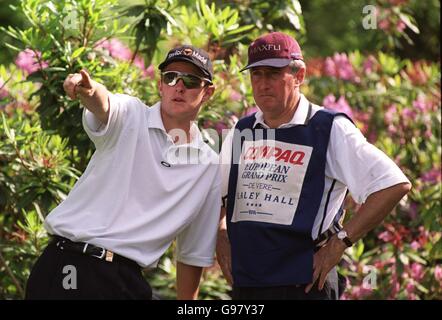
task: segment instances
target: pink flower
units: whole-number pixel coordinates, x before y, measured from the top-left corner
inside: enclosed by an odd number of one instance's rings
[[[388,30],[390,27],[390,21],[389,23],[388,19],[381,19],[383,20],[379,21],[378,25],[380,29],[384,30]]]
[[[419,95],[416,100],[415,100],[412,102],[413,106],[414,107],[420,111],[426,111],[430,107],[426,102],[425,96],[421,95]]]
[[[131,61],[133,54],[131,50],[122,42],[115,38],[107,40],[102,39],[95,44],[95,48],[102,49],[107,51],[111,57],[121,60],[126,61]],[[146,70],[144,60],[140,55],[136,55],[134,59],[133,64],[140,69],[144,77],[149,77],[154,80],[154,71],[153,66],[149,66]]]
[[[393,105],[390,105],[385,113],[384,117],[386,124],[390,125],[391,124],[393,123],[394,118],[397,113],[397,107],[395,104],[391,104]]]
[[[346,100],[345,97],[341,96],[340,97],[337,102],[337,107],[335,110],[342,112],[347,114],[348,116],[353,117],[352,111],[350,106]]]
[[[416,116],[416,112],[415,111],[408,108],[404,108],[402,112],[402,114],[404,118],[405,119],[409,119],[414,120]]]
[[[327,76],[331,77],[335,77],[337,76],[336,67],[334,62],[332,58],[328,57],[327,57],[324,63],[324,74]]]
[[[29,49],[25,49],[25,50],[20,52],[17,57],[15,61],[16,66],[29,74],[30,74],[42,68],[44,69],[44,68],[48,67],[48,63],[44,61],[41,62],[41,66],[38,61],[41,57],[41,52],[38,51],[34,52],[33,50]]]
[[[372,143],[375,143],[377,140],[377,133],[374,131],[373,131],[369,133],[368,137],[368,141]]]
[[[395,257],[392,257],[386,260],[378,260],[373,263],[373,266],[377,269],[382,269],[386,266],[390,265],[394,265],[396,262],[396,261]]]
[[[415,220],[417,218],[418,210],[418,205],[414,202],[413,201],[410,205],[408,213],[410,218],[410,219]]]
[[[323,106],[328,107],[334,106],[336,101],[336,97],[332,94],[329,94],[323,99],[322,104]]]
[[[375,68],[375,65],[377,65],[377,61],[375,57],[373,55],[369,55],[365,60],[363,64],[363,71],[365,74],[369,74],[373,72]]]
[[[220,134],[224,131],[222,130],[228,129],[227,125],[223,122],[219,122],[215,124],[215,130]]]
[[[406,290],[408,294],[409,294],[413,293],[415,289],[415,285],[411,282],[409,282],[406,286]]]
[[[330,94],[324,98],[324,99],[322,103],[326,108],[334,110],[338,112],[346,113],[349,117],[353,118],[353,113],[350,106],[346,100],[345,97],[342,96],[335,102],[336,99],[334,95]]]
[[[258,110],[259,109],[255,106],[253,107],[251,107],[246,110],[245,116],[247,116],[257,112]]]
[[[436,280],[440,282],[442,282],[442,267],[441,265],[437,265],[434,270],[434,275]]]
[[[359,82],[360,80],[356,75],[354,69],[345,53],[335,53],[333,57],[326,57],[324,64],[324,74],[327,76],[345,80],[350,81]]]
[[[427,128],[424,134],[424,137],[427,138],[431,138],[433,136],[433,132],[432,132],[431,128]]]
[[[153,80],[155,77],[155,69],[152,63],[146,70],[147,76],[148,77]]]
[[[94,46],[99,49],[104,49],[108,51],[110,56],[123,60],[128,61],[130,61],[132,57],[132,53],[130,49],[126,46],[119,40],[114,38],[107,40],[101,40]]]
[[[230,100],[235,101],[240,101],[242,99],[242,95],[238,92],[234,90],[232,90],[230,94]]]
[[[356,286],[358,287],[354,287],[352,292],[354,300],[355,299],[362,299],[372,294],[373,290],[370,288],[366,288],[363,286]]]
[[[418,237],[418,240],[420,244],[422,247],[426,245],[428,243],[430,236],[430,234],[428,230],[427,230],[422,226],[421,225],[418,229],[420,233]]]
[[[415,263],[412,264],[411,269],[410,275],[414,280],[419,281],[424,277],[424,269],[423,265],[420,264],[415,262]]]
[[[440,168],[432,168],[432,169],[421,175],[420,179],[424,182],[431,183],[429,184],[434,184],[441,181],[441,172]]]
[[[421,246],[420,246],[419,242],[415,241],[413,241],[410,245],[413,250],[418,251],[416,250],[420,249]]]
[[[340,78],[344,80],[355,80],[355,75],[353,67],[348,59],[347,55],[344,53],[341,54],[335,53],[334,58],[336,66],[336,69],[338,73],[338,78]]]
[[[410,233],[410,230],[405,227],[405,226],[397,224],[398,225],[394,225],[390,223],[385,223],[384,226],[386,230],[378,235],[378,238],[386,242],[392,242],[395,247],[397,247],[401,248],[403,244],[403,239],[407,237]]]
[[[391,124],[388,126],[388,132],[391,134],[393,134],[397,133],[397,129],[395,125]]]
[[[394,238],[393,234],[388,231],[385,231],[381,233],[377,237],[385,242],[389,242],[394,239]]]
[[[391,290],[390,298],[396,298],[397,293],[400,291],[400,284],[397,278],[397,277],[396,273],[393,273],[390,279],[390,284],[392,289]]]
[[[144,61],[141,57],[137,55],[132,63],[136,66],[141,70],[142,70],[144,76],[146,77],[147,75],[147,70],[146,70]]]
[[[409,293],[407,296],[408,300],[417,300],[417,295],[414,293]]]

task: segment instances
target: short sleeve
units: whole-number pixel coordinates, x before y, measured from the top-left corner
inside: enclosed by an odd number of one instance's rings
[[[124,116],[124,110],[126,110],[126,106],[123,99],[117,94],[113,94],[109,93],[109,118],[107,124],[105,125],[91,112],[86,108],[84,106],[83,116],[82,120],[84,129],[88,136],[94,144],[97,149],[103,149],[111,144],[106,142],[114,140],[120,133]]]
[[[383,152],[373,145],[369,143],[356,126],[344,117],[338,116],[334,120],[331,132],[329,146],[327,153],[326,175],[341,182],[347,186],[351,195],[356,202],[360,204],[365,202],[368,196],[373,193],[398,184],[409,182],[407,178],[396,164]]]
[[[218,173],[213,186],[209,192],[206,199],[197,216],[177,237],[177,260],[183,263],[190,265],[204,267],[211,266],[214,262],[214,254],[216,242],[216,236],[219,222],[221,202],[219,172]]]

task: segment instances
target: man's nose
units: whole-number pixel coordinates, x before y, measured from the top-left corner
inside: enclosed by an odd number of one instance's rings
[[[176,84],[175,87],[177,92],[183,92],[185,89],[184,81],[182,79],[178,79]]]
[[[267,91],[267,90],[271,89],[270,80],[272,80],[268,77],[262,77],[258,83],[258,89],[261,91]]]

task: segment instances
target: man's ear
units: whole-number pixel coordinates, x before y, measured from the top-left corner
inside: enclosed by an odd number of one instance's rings
[[[202,104],[203,103],[210,99],[210,98],[213,94],[215,89],[214,85],[209,85],[211,86],[206,87],[202,100]]]
[[[305,68],[301,68],[295,75],[296,81],[296,85],[299,86],[303,84],[305,78],[306,70]]]
[[[157,84],[160,97],[162,96],[162,82],[163,81],[159,80],[158,79]]]

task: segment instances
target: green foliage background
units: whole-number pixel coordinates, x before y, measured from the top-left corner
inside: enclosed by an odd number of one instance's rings
[[[440,156],[441,152],[439,13],[440,1],[378,1],[370,3],[360,0],[345,2],[335,0],[293,1],[188,1],[46,0],[5,1],[14,7],[3,6],[0,12],[2,30],[0,39],[0,299],[22,299],[30,268],[48,240],[42,225],[45,216],[64,199],[85,168],[94,150],[81,126],[81,110],[78,103],[65,98],[62,85],[66,76],[83,68],[111,91],[135,95],[151,106],[159,97],[156,86],[159,76],[156,67],[170,48],[183,42],[205,48],[214,60],[216,93],[199,115],[198,123],[202,129],[216,129],[219,134],[207,131],[206,137],[215,149],[219,149],[220,129],[231,127],[237,119],[255,107],[247,74],[239,73],[247,58],[247,45],[259,35],[274,29],[290,33],[300,42],[307,60],[308,78],[301,91],[318,105],[334,99],[340,101],[335,107],[349,106],[358,125],[369,139],[396,161],[413,183],[412,193],[399,204],[387,221],[346,253],[341,270],[349,279],[345,299],[441,299],[442,268]],[[159,298],[175,299],[175,267],[173,245],[161,260],[158,269],[144,272]],[[216,265],[205,271],[200,294],[201,299],[229,299],[229,288]],[[14,60],[17,54],[27,48],[37,55],[39,64],[47,66],[29,74]],[[378,24],[385,20],[384,27],[371,30],[362,29],[363,9],[368,3],[378,7]],[[124,59],[98,44],[118,38],[124,46],[130,47],[131,57]],[[372,269],[377,277],[376,288],[364,288],[363,280]],[[330,65],[351,72],[346,75],[330,72]],[[357,208],[350,199],[346,205],[351,216]],[[397,28],[405,20],[405,28]]]

